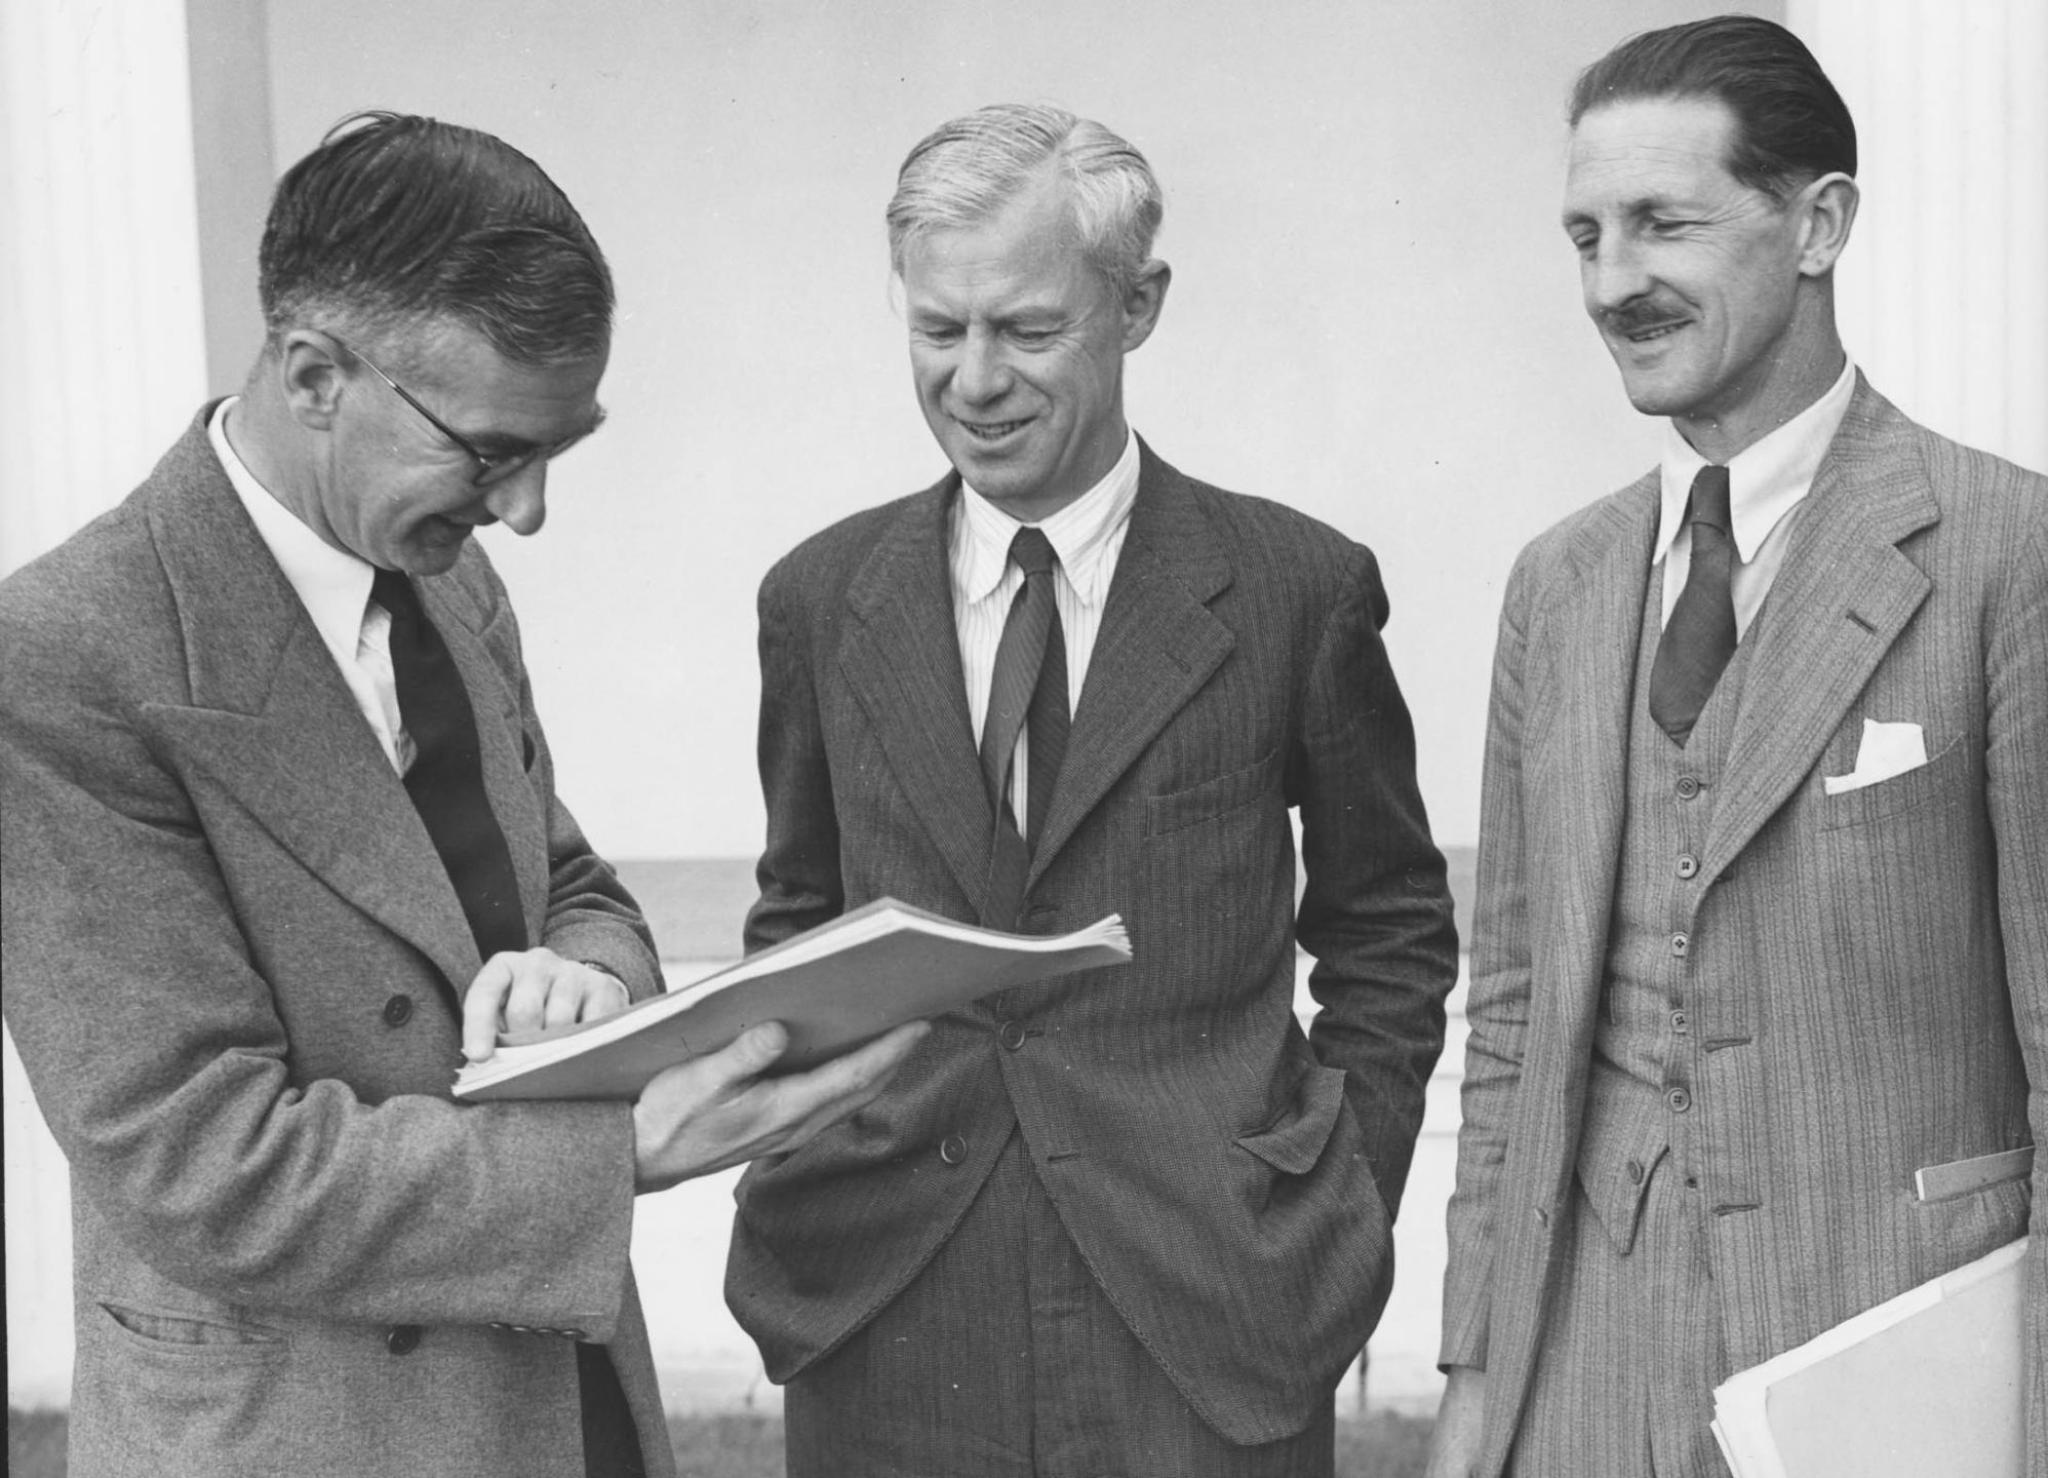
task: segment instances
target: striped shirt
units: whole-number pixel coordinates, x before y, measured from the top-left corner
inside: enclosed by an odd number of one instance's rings
[[[1118,462],[1093,488],[1039,525],[1059,560],[1054,577],[1056,603],[1065,637],[1070,712],[1077,712],[1092,650],[1138,488],[1139,459],[1135,434],[1129,434]],[[1022,524],[964,483],[949,528],[949,566],[955,618],[970,713],[978,746],[986,715],[996,653],[1010,607],[1024,577],[1009,559],[1009,545]],[[1010,799],[1016,816],[1029,815],[1026,737],[1020,732]]]

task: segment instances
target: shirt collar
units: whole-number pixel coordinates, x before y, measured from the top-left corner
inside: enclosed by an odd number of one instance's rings
[[[266,545],[307,610],[327,647],[352,659],[357,648],[374,577],[373,567],[359,557],[330,545],[261,485],[236,453],[225,433],[226,418],[237,397],[223,400],[209,421],[208,434],[213,450]]]
[[[1038,525],[1053,548],[1069,585],[1085,606],[1097,608],[1105,598],[1114,566],[1105,556],[1116,532],[1128,521],[1138,488],[1140,460],[1135,432],[1127,432],[1126,444],[1115,466],[1086,493]],[[968,545],[964,594],[971,603],[985,599],[1000,587],[1008,567],[1009,548],[1016,532],[1023,524],[963,482],[961,502]]]
[[[1741,561],[1750,562],[1774,527],[1806,496],[1827,450],[1845,416],[1854,391],[1856,372],[1851,360],[1831,388],[1809,407],[1728,461],[1732,533]],[[1664,558],[1683,523],[1693,478],[1708,461],[1693,449],[1673,423],[1667,423],[1661,469],[1661,516],[1652,562]]]

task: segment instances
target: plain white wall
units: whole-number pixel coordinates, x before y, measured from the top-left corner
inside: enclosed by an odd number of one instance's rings
[[[1102,120],[1147,152],[1169,195],[1160,251],[1177,272],[1161,330],[1127,367],[1131,419],[1162,455],[1196,477],[1294,504],[1375,547],[1394,602],[1388,639],[1419,730],[1423,786],[1441,839],[1472,842],[1487,677],[1501,586],[1516,549],[1541,528],[1651,463],[1656,429],[1632,413],[1578,304],[1574,258],[1556,224],[1564,145],[1563,96],[1573,72],[1626,34],[1718,9],[1670,0],[1528,5],[1498,0],[1306,0],[1260,7],[1233,0],[1070,0],[1002,8],[907,0],[562,6],[539,0],[363,0],[351,5],[270,7],[275,159],[284,168],[342,114],[369,105],[421,111],[492,130],[538,158],[579,205],[613,262],[622,300],[603,433],[555,469],[548,529],[536,539],[489,538],[524,620],[534,678],[571,801],[600,848],[616,856],[746,856],[759,849],[761,813],[754,773],[754,588],[779,553],[838,516],[925,485],[945,469],[911,396],[901,324],[890,299],[881,216],[903,153],[940,120],[992,100],[1049,100]]]

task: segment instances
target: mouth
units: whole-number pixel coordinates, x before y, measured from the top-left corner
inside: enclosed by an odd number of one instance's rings
[[[1030,418],[1004,421],[970,421],[954,416],[954,422],[974,441],[985,444],[993,444],[1006,438],[1030,424]]]
[[[1668,337],[1689,325],[1690,320],[1685,318],[1673,318],[1644,323],[1623,323],[1611,325],[1611,331],[1614,336],[1636,346],[1648,345]]]

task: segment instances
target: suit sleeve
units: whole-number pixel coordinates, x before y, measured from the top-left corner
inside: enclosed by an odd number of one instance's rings
[[[517,693],[529,775],[546,809],[549,857],[549,892],[545,933],[539,942],[566,958],[588,961],[607,968],[627,985],[630,999],[638,1001],[664,990],[656,947],[640,909],[611,866],[594,851],[556,790],[551,751],[533,701],[531,684],[523,662],[516,618],[494,571],[490,572],[489,593],[494,602],[482,640]]]
[[[1440,1363],[1484,1368],[1486,1362],[1492,1252],[1500,1179],[1521,1073],[1531,985],[1521,762],[1529,574],[1525,556],[1511,575],[1500,620],[1484,749],[1477,887],[1467,1014],[1468,1032],[1455,1186],[1448,1210],[1448,1248]]]
[[[759,653],[762,689],[757,754],[767,816],[766,842],[757,866],[759,897],[746,920],[744,946],[750,954],[838,916],[845,906],[837,816],[813,669],[812,635],[800,597],[802,581],[787,562],[768,575],[759,596]]]
[[[2048,483],[2035,481],[2032,534],[2023,545],[2004,596],[1992,614],[1988,646],[1987,797],[1998,859],[1999,907],[2011,1003],[2028,1076],[2030,1123],[2037,1148],[2032,1190],[2033,1220],[2038,1223],[2048,1202]],[[2048,1256],[2037,1234],[2028,1263],[2024,1324],[2029,1450],[2037,1467],[2048,1453]]]
[[[600,1342],[612,1337],[626,1286],[633,1189],[631,1108],[623,1104],[465,1105],[415,1093],[368,1101],[351,1086],[336,1042],[297,1039],[255,953],[189,797],[128,720],[132,698],[104,677],[105,657],[71,652],[55,623],[0,617],[0,802],[0,942],[7,1020],[54,1134],[70,1162],[73,1187],[161,1277],[239,1306],[345,1321],[508,1324],[580,1330]]]
[[[1290,762],[1290,799],[1299,805],[1306,884],[1298,919],[1299,942],[1317,959],[1308,984],[1320,1007],[1310,1035],[1319,1060],[1347,1073],[1347,1096],[1367,1139],[1369,1161],[1391,1220],[1398,1208],[1423,1115],[1426,1084],[1443,1045],[1445,999],[1457,976],[1457,944],[1443,858],[1431,839],[1416,779],[1413,729],[1379,633],[1389,609],[1372,554],[1355,549],[1347,588],[1326,621],[1309,672],[1297,749]]]

